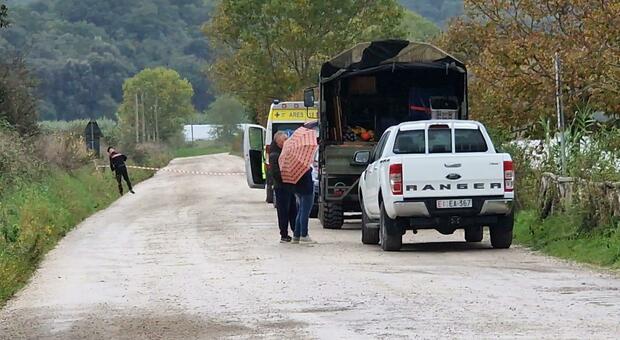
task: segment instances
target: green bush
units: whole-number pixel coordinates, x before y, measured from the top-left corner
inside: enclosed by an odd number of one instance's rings
[[[9,187],[19,185],[22,181],[38,177],[42,172],[44,164],[40,160],[35,157],[35,151],[33,145],[30,145],[15,132],[0,128],[0,195]]]
[[[585,218],[578,212],[570,212],[560,215],[553,215],[543,220],[539,219],[537,213],[532,209],[518,214],[514,231],[515,239],[520,243],[535,249],[541,250],[551,255],[572,260],[616,268],[620,268],[620,225],[616,224],[590,231],[583,231],[581,227]]]
[[[66,170],[75,170],[87,164],[94,158],[94,154],[86,149],[86,143],[83,137],[74,135],[67,133],[57,132],[59,133],[47,134],[38,136],[35,141],[35,148],[38,158],[47,164],[56,166]]]
[[[0,303],[9,297],[25,283],[44,254],[54,246],[56,242],[84,218],[107,205],[117,198],[114,181],[111,177],[106,178],[101,174],[93,173],[93,168],[84,168],[71,175],[60,170],[54,170],[42,180],[25,184],[1,195],[0,216],[0,278]]]
[[[230,153],[234,155],[241,156],[243,156],[243,132],[242,134],[241,132],[236,134],[231,144],[231,148]]]
[[[42,129],[42,134],[24,139],[15,132],[0,128],[0,203],[0,287],[0,305],[26,282],[45,253],[52,248],[62,237],[82,220],[96,211],[106,207],[118,197],[115,179],[108,169],[98,170],[89,162],[93,157],[86,150],[82,137],[74,133],[70,123],[51,129]],[[157,145],[141,145],[136,148],[139,154],[140,165],[163,167],[170,161],[171,155],[167,148]],[[131,169],[130,174],[133,183],[137,183],[151,176],[154,172],[150,171]],[[134,164],[137,159],[130,159]]]
[[[553,141],[556,134],[549,120],[541,121],[540,128],[545,140],[537,147],[518,147],[513,143],[505,143],[503,149],[513,155],[517,179],[517,207],[521,210],[515,225],[515,237],[518,242],[560,257],[607,266],[620,267],[620,215],[618,214],[617,191],[611,183],[620,181],[620,155],[617,151],[620,144],[620,131],[614,123],[598,123],[593,118],[594,110],[586,106],[579,109],[567,127],[565,135],[566,165],[566,176],[572,177],[575,181],[559,184],[550,176],[545,175],[543,180],[543,173],[548,172],[561,175],[560,155],[561,149],[560,144]],[[541,190],[543,182],[546,188]],[[551,205],[553,214],[549,214]]]

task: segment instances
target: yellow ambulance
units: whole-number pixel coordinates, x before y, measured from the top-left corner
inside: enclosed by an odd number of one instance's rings
[[[303,101],[292,101],[280,102],[276,100],[271,105],[266,128],[258,125],[246,125],[244,136],[248,136],[247,148],[256,150],[258,145],[253,146],[249,144],[256,144],[262,141],[262,178],[257,178],[256,167],[251,165],[251,150],[248,150],[246,160],[246,168],[250,169],[248,176],[248,183],[250,187],[257,188],[265,187],[266,191],[266,201],[273,204],[273,188],[268,175],[269,167],[269,158],[270,146],[274,136],[277,131],[284,131],[290,136],[295,130],[307,122],[318,120],[318,103],[315,103],[314,107],[305,107]],[[259,136],[264,136],[264,138],[251,138],[256,142],[250,143],[250,137],[254,135]],[[254,174],[251,173],[254,168]]]

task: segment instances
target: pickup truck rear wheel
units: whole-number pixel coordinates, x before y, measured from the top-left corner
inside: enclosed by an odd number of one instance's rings
[[[341,229],[344,222],[344,215],[342,207],[340,204],[330,203],[322,203],[319,208],[319,218],[324,229]]]
[[[468,227],[466,228],[465,229],[465,238],[466,242],[481,242],[483,238],[483,227]]]
[[[385,251],[400,251],[402,244],[402,232],[397,225],[396,221],[390,218],[387,214],[385,210],[384,203],[381,203],[380,229],[381,243],[381,248]]]
[[[380,239],[380,234],[379,236],[380,229],[375,227],[374,228],[370,227],[369,229],[369,224],[372,222],[366,214],[365,209],[363,205],[363,202],[360,198],[360,202],[362,213],[362,222],[361,226],[362,232],[362,243],[364,244],[375,245],[379,243]]]
[[[500,217],[497,224],[493,226],[490,226],[490,233],[491,243],[493,248],[502,249],[506,249],[510,247],[512,242],[513,236],[514,214],[512,213],[509,215]]]

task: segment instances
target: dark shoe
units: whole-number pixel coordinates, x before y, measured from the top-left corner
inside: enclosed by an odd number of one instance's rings
[[[132,189],[128,190],[131,192],[129,193],[135,194],[135,193]]]
[[[284,236],[286,237],[281,237],[280,243],[286,243],[291,242],[292,238],[289,236]]]

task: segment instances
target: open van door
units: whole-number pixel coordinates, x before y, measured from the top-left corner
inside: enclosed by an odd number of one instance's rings
[[[263,126],[249,124],[244,126],[243,148],[247,183],[250,188],[265,189],[265,180],[263,176],[263,156],[266,130]]]

